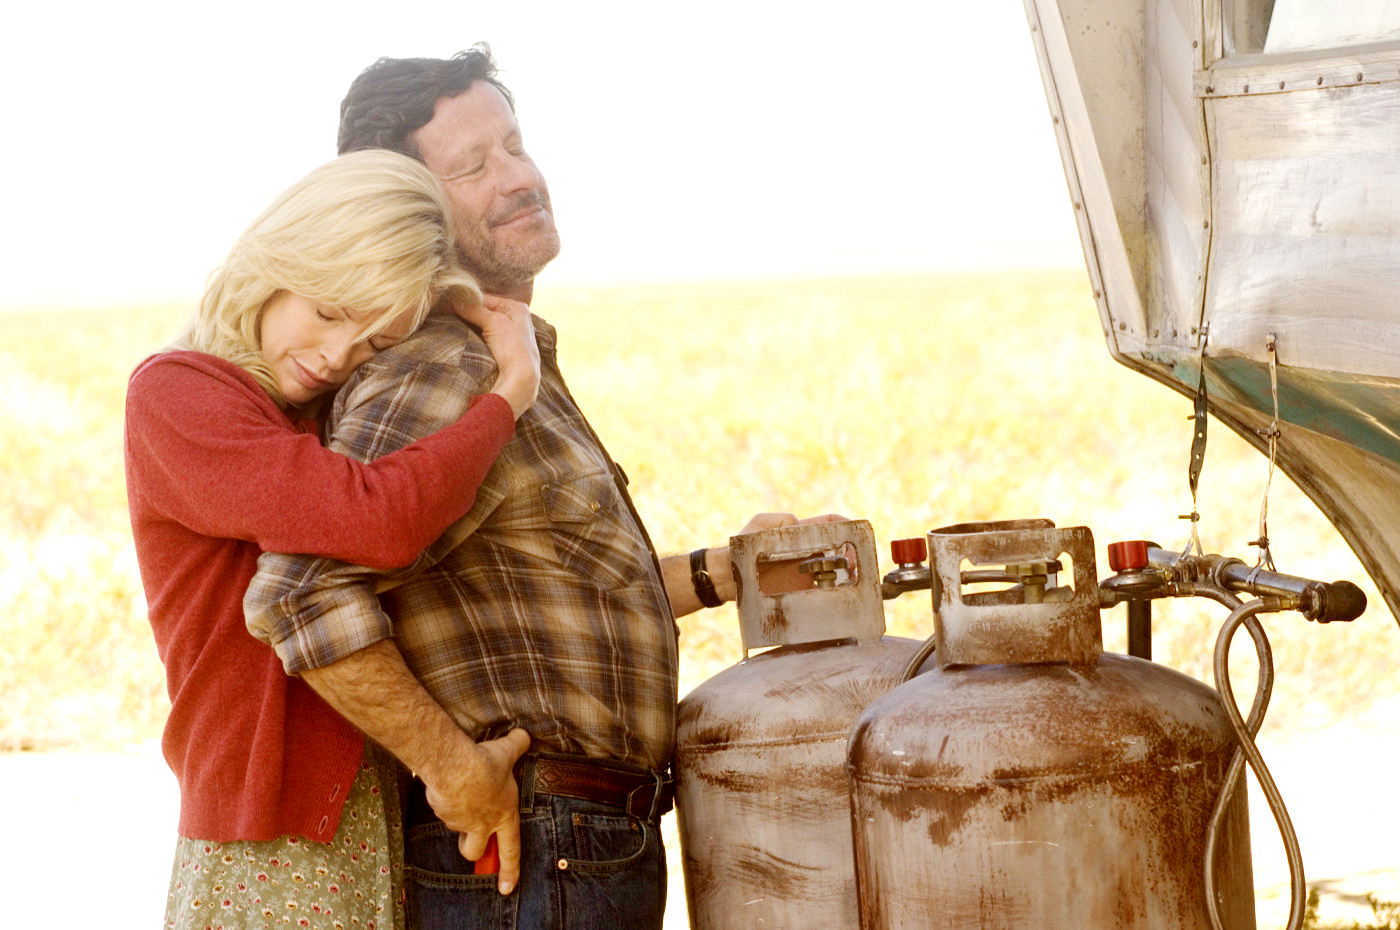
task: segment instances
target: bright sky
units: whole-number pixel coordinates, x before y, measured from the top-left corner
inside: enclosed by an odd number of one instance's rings
[[[1083,264],[1022,2],[1005,0],[949,5],[918,0],[778,2],[774,0],[712,0],[688,6],[647,0],[331,3],[258,0],[225,4],[63,1],[23,4],[8,13],[0,54],[7,142],[0,151],[0,309],[126,304],[194,298],[235,237],[275,193],[333,154],[339,100],[356,74],[378,56],[446,56],[481,39],[490,42],[517,104],[527,146],[549,180],[565,250],[545,274],[550,282],[723,278]]]

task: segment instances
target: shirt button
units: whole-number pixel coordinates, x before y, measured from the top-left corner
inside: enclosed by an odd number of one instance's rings
[[[569,867],[569,860],[565,859],[559,859],[557,865],[558,869],[563,870],[567,870]]]
[[[591,501],[590,507],[591,511],[595,513],[601,509],[601,504],[598,500]]]

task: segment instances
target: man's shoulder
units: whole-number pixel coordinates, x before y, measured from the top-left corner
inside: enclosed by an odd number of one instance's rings
[[[412,441],[458,420],[473,396],[489,391],[496,376],[493,358],[479,335],[455,318],[434,317],[403,342],[379,352],[358,368],[337,393],[326,427],[333,436],[346,435],[347,423],[354,422],[353,430],[367,430],[373,434],[398,431]]]
[[[391,369],[398,367],[411,367],[423,364],[452,364],[457,362],[464,353],[473,354],[478,350],[485,351],[484,341],[464,322],[455,316],[433,314],[413,334],[395,345],[379,352],[363,368]]]
[[[418,330],[400,343],[376,353],[374,357],[358,367],[341,390],[354,389],[368,382],[399,381],[405,378],[422,377],[435,369],[466,372],[473,375],[483,373],[492,362],[489,350],[479,335],[456,317],[430,316]]]

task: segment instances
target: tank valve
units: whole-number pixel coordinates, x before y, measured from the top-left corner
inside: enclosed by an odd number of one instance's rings
[[[929,567],[926,563],[928,551],[925,537],[908,538],[891,541],[891,554],[898,567],[887,574],[881,582],[881,597],[886,600],[896,598],[907,591],[928,589],[931,584]]]
[[[1006,575],[1020,585],[1024,603],[1041,603],[1061,600],[1055,575],[1064,568],[1058,560],[1029,562],[1006,565]]]
[[[838,577],[838,571],[845,570],[849,567],[847,559],[839,556],[820,556],[804,560],[799,563],[799,572],[813,574],[814,586],[818,588],[834,588]]]
[[[1130,540],[1111,543],[1107,547],[1110,567],[1116,574],[1098,583],[1101,591],[1105,593],[1104,607],[1161,589],[1166,581],[1161,572],[1151,568],[1148,552],[1150,548],[1157,548],[1157,543],[1142,540]]]

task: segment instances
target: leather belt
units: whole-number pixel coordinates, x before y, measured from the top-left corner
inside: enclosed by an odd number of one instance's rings
[[[673,807],[674,785],[668,774],[647,772],[643,770],[580,757],[546,753],[528,753],[516,762],[515,771],[519,785],[522,809],[529,809],[536,794],[551,795],[601,803],[622,808],[631,816],[654,822]]]

